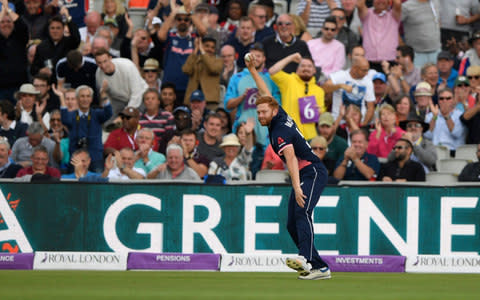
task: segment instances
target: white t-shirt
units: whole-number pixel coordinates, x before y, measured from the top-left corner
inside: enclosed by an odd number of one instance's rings
[[[374,90],[372,80],[369,74],[361,79],[353,79],[350,74],[350,69],[347,70],[343,70],[330,74],[330,78],[333,84],[347,84],[353,86],[352,93],[348,93],[342,89],[337,90],[333,93],[332,108],[332,114],[335,119],[338,117],[341,103],[345,103],[343,105],[354,104],[361,107],[362,117],[365,117],[367,109],[365,102],[374,102],[375,100]]]
[[[114,180],[130,180],[130,178],[126,175],[120,172],[121,171],[117,168],[114,168],[109,171],[108,178]],[[146,176],[146,174],[144,170],[139,168],[133,167],[132,170],[140,174],[145,178]]]

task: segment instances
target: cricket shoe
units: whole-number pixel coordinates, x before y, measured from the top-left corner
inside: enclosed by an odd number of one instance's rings
[[[298,279],[305,280],[317,280],[330,279],[331,277],[331,273],[329,268],[327,267],[323,267],[325,268],[317,269],[311,269],[308,275],[302,276],[304,275],[300,275],[298,278]]]
[[[311,267],[303,257],[299,258],[287,258],[286,261],[286,265],[290,268],[296,271],[297,271],[300,276],[306,276],[311,273],[310,272]]]

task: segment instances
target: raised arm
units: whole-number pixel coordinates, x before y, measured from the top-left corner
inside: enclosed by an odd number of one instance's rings
[[[255,58],[252,54],[247,54],[246,56],[245,63],[253,78],[259,91],[259,95],[264,96],[272,96],[266,84],[258,72],[255,67]]]
[[[273,65],[269,70],[270,75],[273,75],[284,69],[289,63],[293,62],[300,63],[302,57],[300,53],[296,52],[296,53],[290,55],[284,58]]]

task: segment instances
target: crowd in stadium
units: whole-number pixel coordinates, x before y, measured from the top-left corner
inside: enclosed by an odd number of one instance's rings
[[[182,0],[150,0],[141,27],[136,26],[122,0],[104,0],[101,12],[86,8],[85,0],[0,0],[0,177],[23,181],[73,179],[100,182],[109,180],[150,179],[173,179],[221,183],[239,180],[254,180],[261,170],[286,170],[285,164],[271,149],[267,128],[259,124],[255,106],[258,90],[244,60],[248,52],[272,94],[295,122],[302,134],[326,166],[332,185],[342,180],[389,181],[425,181],[428,173],[438,171],[439,149],[446,149],[448,157],[455,158],[460,148],[470,150],[473,156],[457,177],[461,181],[480,181],[480,163],[472,161],[480,156],[480,8],[478,0],[303,0],[287,2],[291,13],[279,13],[273,0]]]

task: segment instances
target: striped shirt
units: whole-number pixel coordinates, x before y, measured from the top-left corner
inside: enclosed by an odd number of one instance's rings
[[[317,2],[317,0],[312,0],[310,8],[310,13],[307,26],[309,28],[321,28],[326,18],[331,15],[331,11],[326,0],[321,3]],[[301,0],[300,1],[297,7],[297,15],[301,15],[305,9],[307,1]],[[337,7],[341,7],[341,4],[339,0],[335,0]]]

